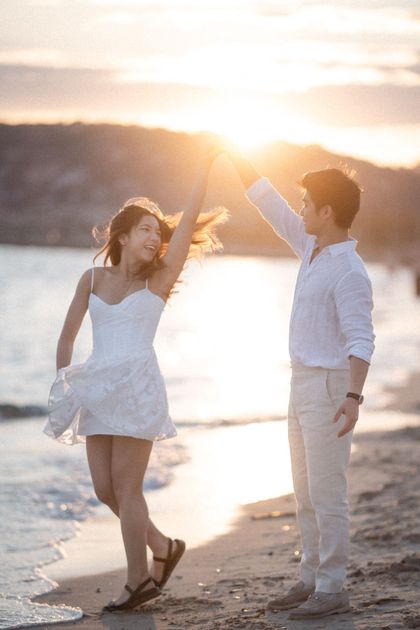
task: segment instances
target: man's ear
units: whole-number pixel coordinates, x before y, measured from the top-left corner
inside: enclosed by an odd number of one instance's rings
[[[321,207],[319,213],[321,217],[325,220],[327,220],[334,216],[334,214],[331,206],[327,204]]]

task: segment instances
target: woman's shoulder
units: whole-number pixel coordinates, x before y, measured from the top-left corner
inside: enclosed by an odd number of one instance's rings
[[[80,277],[77,286],[76,291],[76,295],[82,295],[90,293],[90,289],[92,282],[92,270],[91,268],[84,271]]]
[[[84,272],[82,278],[86,284],[88,284],[92,292],[94,284],[96,286],[97,280],[101,284],[105,281],[107,284],[107,279],[115,275],[116,271],[114,266],[93,266]]]
[[[92,266],[83,272],[80,278],[80,283],[84,283],[91,282],[92,278],[102,277],[109,271],[110,267]]]
[[[114,267],[110,266],[98,266],[94,265],[94,266],[86,270],[85,273],[86,274],[90,276],[94,275],[95,277],[97,276],[114,275],[115,271]]]
[[[105,266],[96,266],[96,265],[91,268],[91,272],[93,269],[94,273],[100,273],[104,274],[106,273],[111,274],[115,274],[116,270],[115,266],[111,265]]]

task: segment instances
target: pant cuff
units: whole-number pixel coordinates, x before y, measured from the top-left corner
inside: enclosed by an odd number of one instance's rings
[[[344,586],[344,582],[340,580],[341,581],[335,580],[330,580],[324,578],[316,580],[316,591],[332,594],[342,592]]]
[[[300,575],[301,581],[307,586],[311,586],[309,587],[315,586],[315,573],[311,573],[307,571],[302,571],[301,569]]]

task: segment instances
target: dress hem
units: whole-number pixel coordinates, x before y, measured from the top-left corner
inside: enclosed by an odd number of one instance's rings
[[[48,426],[44,428],[43,433],[52,439],[66,445],[72,445],[86,442],[86,438],[95,435],[106,435],[112,437],[127,437],[155,442],[173,438],[177,436],[177,431],[169,433],[160,434],[156,436],[127,434],[115,433],[102,433],[98,432],[92,433],[80,434],[76,432],[71,432],[64,438],[65,432],[56,435]]]

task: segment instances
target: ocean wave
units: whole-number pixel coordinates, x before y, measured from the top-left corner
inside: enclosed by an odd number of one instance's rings
[[[176,428],[203,428],[207,429],[212,427],[219,428],[225,426],[236,426],[280,420],[285,420],[287,416],[277,415],[264,415],[266,416],[234,417],[226,418],[222,417],[209,419],[205,420],[201,419],[175,419]],[[48,415],[48,407],[35,404],[21,405],[17,405],[10,403],[4,403],[0,405],[0,419],[22,419],[43,417]]]
[[[24,426],[14,422],[5,424],[2,433],[0,465],[1,496],[0,505],[0,540],[1,548],[0,579],[0,628],[16,628],[37,624],[49,624],[80,619],[81,610],[35,604],[30,601],[32,597],[49,591],[57,585],[43,575],[42,568],[63,557],[63,541],[75,537],[80,522],[94,515],[99,503],[94,493],[83,446],[65,447],[47,439],[41,433],[43,419],[25,420]],[[189,457],[186,447],[168,440],[154,445],[144,485],[146,492],[151,492],[171,483],[175,467],[187,461]]]
[[[36,405],[37,404],[29,405],[25,405],[21,406],[10,403],[2,403],[0,406],[0,419],[10,419],[31,418],[44,416],[48,415],[48,410],[46,406]]]

